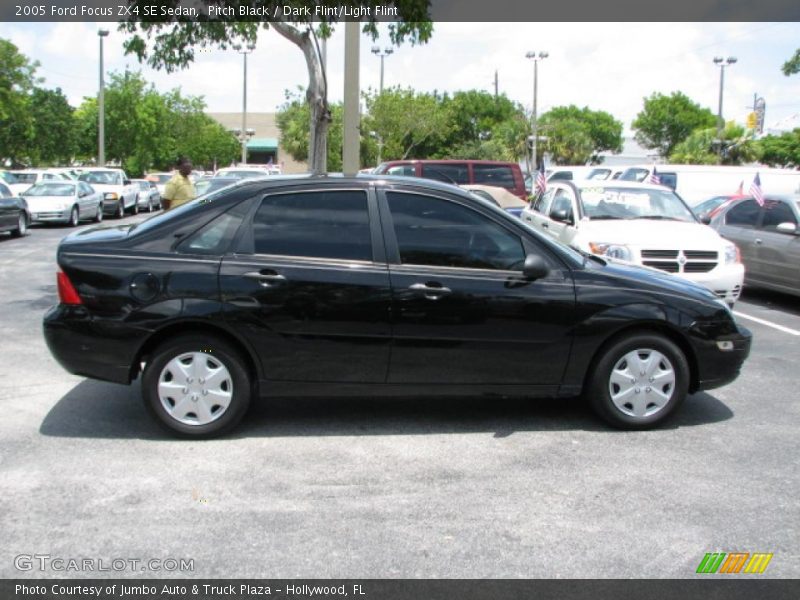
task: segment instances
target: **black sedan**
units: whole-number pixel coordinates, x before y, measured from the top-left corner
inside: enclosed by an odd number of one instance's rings
[[[271,395],[484,394],[539,396],[586,396],[596,411],[615,427],[638,429],[653,427],[674,412],[688,393],[724,385],[734,380],[750,350],[751,333],[737,325],[728,307],[705,288],[663,273],[583,255],[542,236],[514,217],[454,186],[424,180],[369,176],[357,177],[307,177],[246,181],[200,198],[137,225],[79,231],[62,240],[57,253],[59,303],[44,316],[45,337],[52,354],[70,373],[126,384],[141,375],[146,404],[165,427],[187,437],[205,437],[228,431],[242,418],[252,398]]]
[[[0,181],[0,232],[10,232],[13,237],[19,237],[24,236],[27,232],[31,222],[31,216],[25,199],[18,196],[14,196],[9,187],[4,183]]]

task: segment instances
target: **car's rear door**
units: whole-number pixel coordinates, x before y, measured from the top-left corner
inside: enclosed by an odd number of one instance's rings
[[[755,246],[756,228],[761,210],[757,202],[753,199],[748,199],[735,203],[721,218],[721,223],[718,229],[721,236],[737,244],[746,270],[746,277],[756,279],[760,278],[760,266],[757,259]]]
[[[380,383],[385,382],[390,346],[390,284],[380,232],[374,193],[368,185],[333,185],[325,184],[276,189],[263,195],[233,254],[224,257],[219,275],[225,318],[257,352],[266,378],[274,381]]]
[[[575,300],[571,273],[564,265],[528,239],[522,230],[488,208],[476,206],[457,196],[397,186],[379,192],[381,214],[393,291],[394,340],[388,382],[402,384],[521,384],[538,387],[544,393],[552,393],[560,382],[571,347]],[[521,271],[527,253],[540,253],[552,268],[547,277],[534,281],[523,279]]]

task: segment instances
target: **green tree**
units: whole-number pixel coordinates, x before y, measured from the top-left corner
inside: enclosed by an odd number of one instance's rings
[[[637,142],[646,148],[655,149],[663,156],[670,156],[676,145],[685,140],[694,130],[698,129],[714,127],[716,123],[716,117],[709,109],[702,107],[680,92],[674,92],[668,96],[656,92],[644,99],[644,105],[643,110],[639,112],[632,124]]]
[[[785,132],[779,135],[768,135],[763,137],[758,140],[762,162],[772,167],[793,168],[800,168],[800,127],[790,132]]]
[[[539,134],[548,138],[544,146],[550,153],[555,164],[581,164],[591,161],[597,161],[599,153],[604,151],[619,152],[622,148],[622,123],[616,120],[609,113],[602,111],[593,111],[587,107],[579,108],[574,105],[555,107],[541,116],[538,122]]]
[[[280,108],[276,116],[276,123],[281,133],[281,143],[288,153],[297,161],[307,161],[309,156],[309,143],[308,126],[310,115],[310,111],[308,103],[304,101],[302,90],[295,92],[286,91],[286,101]],[[341,103],[329,105],[331,120],[326,147],[327,151],[327,167],[329,171],[336,172],[341,170],[342,166],[343,138],[343,107]]]
[[[30,111],[32,122],[32,136],[28,154],[30,161],[34,166],[56,164],[67,164],[71,162],[75,155],[77,148],[77,126],[73,116],[74,110],[70,105],[66,97],[59,88],[52,90],[34,88],[30,98]]]
[[[30,94],[38,81],[35,74],[38,63],[32,62],[18,50],[16,46],[8,40],[0,39],[0,159],[5,159],[15,163],[27,158],[34,132],[30,108]]]
[[[383,146],[382,159],[427,158],[440,155],[453,128],[447,111],[442,107],[442,99],[434,93],[415,92],[412,88],[396,88],[387,89],[381,94],[370,91],[364,95],[368,116],[362,120],[362,130],[375,137]]]
[[[800,49],[797,49],[792,57],[783,64],[782,71],[786,77],[800,72]]]
[[[671,163],[690,164],[717,164],[719,157],[716,150],[718,142],[717,129],[713,127],[711,128],[697,129],[683,141],[676,145],[669,159]],[[760,149],[751,132],[740,126],[731,122],[726,124],[722,137],[724,150],[722,158],[722,164],[729,165],[738,165],[760,159]]]
[[[230,9],[236,16],[207,16],[200,22],[184,17],[176,17],[171,21],[136,21],[145,15],[145,8],[152,4],[151,0],[127,0],[133,15],[119,28],[131,34],[124,45],[126,53],[132,53],[155,68],[163,68],[169,71],[185,67],[195,59],[195,47],[209,47],[241,49],[255,44],[260,30],[272,28],[300,49],[306,61],[309,83],[306,93],[306,100],[309,105],[309,166],[314,173],[327,171],[327,132],[332,118],[327,96],[327,81],[323,70],[317,37],[328,37],[334,24],[338,22],[338,13],[324,16],[316,29],[312,28],[314,16],[294,16],[285,21],[242,21],[241,12],[243,8],[272,15],[286,4],[275,0],[219,0],[213,3],[222,9]],[[387,27],[391,43],[399,44],[407,39],[414,43],[424,43],[430,38],[433,28],[429,18],[429,0],[392,0],[397,12],[396,19]],[[377,16],[374,12],[374,0],[350,0],[346,3],[353,8],[370,8],[370,14],[362,29],[376,39],[378,35]],[[176,6],[179,0],[166,0],[166,4]],[[291,3],[306,6],[307,2]]]

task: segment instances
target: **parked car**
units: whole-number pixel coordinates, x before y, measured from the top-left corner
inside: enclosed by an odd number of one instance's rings
[[[140,210],[144,210],[148,212],[152,212],[162,208],[161,196],[155,182],[144,179],[135,179],[131,182],[139,187],[138,201],[138,206]]]
[[[14,195],[8,185],[0,181],[0,232],[10,232],[13,237],[19,237],[23,236],[27,233],[31,220],[29,211],[25,199]]]
[[[800,295],[800,213],[800,195],[778,196],[769,195],[765,199],[762,207],[752,198],[744,198],[727,205],[711,219],[711,225],[724,237],[735,243],[739,247],[745,267],[745,285],[774,290],[795,295]]]
[[[158,173],[151,173],[147,175],[145,179],[156,184],[157,189],[159,193],[160,197],[164,198],[163,197],[165,190],[166,185],[172,177],[174,173],[162,172]]]
[[[68,179],[73,180],[78,180],[80,173],[79,168],[65,167],[52,167],[46,169],[49,173],[61,175]]]
[[[592,167],[582,166],[558,166],[554,165],[546,169],[546,181],[571,181],[587,179],[590,174],[594,169]]]
[[[23,196],[27,202],[32,221],[44,223],[50,222],[66,224],[73,227],[77,226],[80,220],[89,219],[101,222],[103,218],[103,195],[84,182],[78,181],[46,181],[34,185],[24,192]]]
[[[81,173],[79,180],[88,183],[97,191],[103,193],[103,208],[105,212],[118,218],[124,217],[126,210],[134,214],[138,214],[139,210],[138,196],[139,192],[139,186],[133,184],[122,169],[108,168],[95,168]]]
[[[382,163],[375,168],[374,173],[381,174],[417,177],[439,181],[457,185],[480,184],[499,187],[507,189],[524,201],[528,198],[523,175],[519,164],[510,162],[471,160],[396,160]]]
[[[214,174],[215,178],[219,177],[240,179],[257,178],[275,175],[270,170],[264,167],[258,167],[242,166],[240,167],[235,167],[220,169]]]
[[[33,185],[40,182],[49,181],[67,181],[71,180],[67,175],[52,172],[46,169],[27,169],[23,170],[15,170],[9,171],[10,175],[17,181],[8,184],[14,194],[18,195],[25,191]]]
[[[572,396],[584,392],[598,413],[617,427],[640,429],[655,426],[675,411],[688,393],[720,386],[735,379],[750,349],[751,334],[736,323],[727,305],[703,287],[660,272],[579,253],[534,230],[507,213],[455,187],[413,178],[308,176],[245,181],[200,198],[134,226],[76,232],[62,240],[57,251],[59,303],[43,317],[48,348],[65,369],[79,375],[126,384],[139,376],[146,404],[164,426],[184,437],[219,435],[239,422],[254,396],[298,394],[523,394],[527,396]]]
[[[476,185],[462,185],[461,187],[478,196],[498,206],[516,217],[520,217],[522,210],[529,205],[524,201],[504,188],[494,186]]]
[[[240,178],[230,177],[205,177],[198,180],[195,184],[195,188],[196,196],[201,196],[218,190],[240,181]]]
[[[595,167],[590,170],[586,176],[586,179],[593,180],[612,180],[619,179],[625,168],[617,167],[605,167],[601,166],[599,167]]]
[[[547,191],[522,213],[522,218],[534,227],[577,249],[661,270],[706,286],[732,306],[739,297],[744,277],[744,269],[735,245],[723,239],[713,230],[700,222],[677,194],[663,186],[617,181],[584,181],[575,183],[567,181],[549,182]]]

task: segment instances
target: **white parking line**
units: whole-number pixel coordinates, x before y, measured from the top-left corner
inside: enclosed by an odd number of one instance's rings
[[[733,314],[744,319],[750,320],[755,322],[795,336],[800,336],[800,331],[795,330],[769,321],[745,314],[737,311],[733,311]]]

